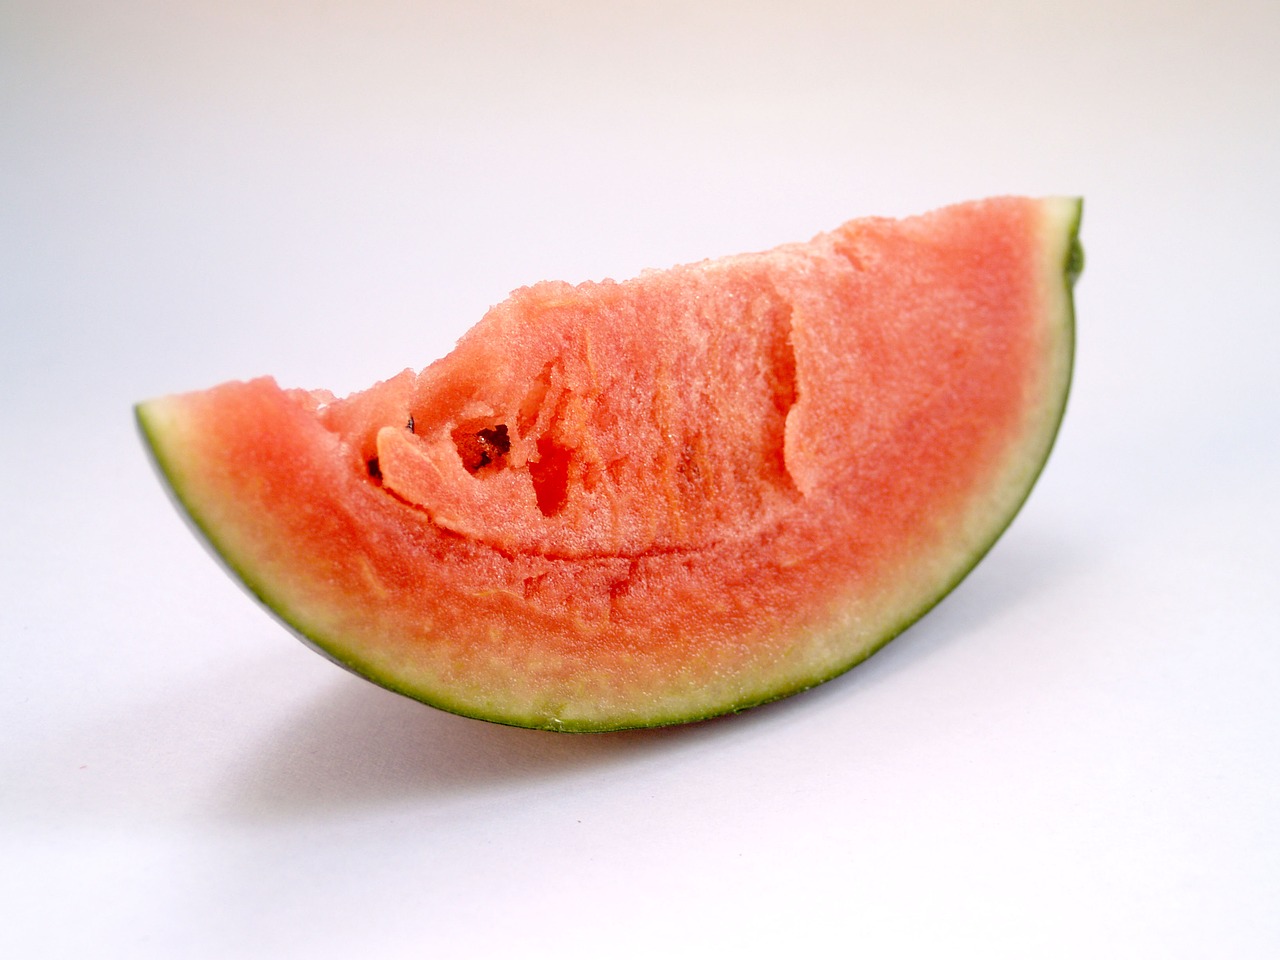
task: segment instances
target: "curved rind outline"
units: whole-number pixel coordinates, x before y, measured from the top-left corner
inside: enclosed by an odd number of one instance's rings
[[[641,720],[631,718],[615,723],[504,716],[484,712],[441,696],[439,691],[423,691],[385,673],[348,651],[338,652],[341,645],[327,640],[305,625],[304,618],[272,599],[269,592],[250,571],[239,565],[194,504],[183,496],[181,478],[164,452],[153,403],[139,403],[133,410],[144,445],[172,500],[215,557],[262,606],[309,647],[341,667],[379,686],[449,713],[508,726],[571,733],[606,733],[693,723],[738,713],[798,694],[847,673],[896,639],[944,600],[976,568],[1012,524],[1030,496],[1051,455],[1065,415],[1073,375],[1075,347],[1074,285],[1083,268],[1083,249],[1078,238],[1084,201],[1063,198],[1056,200],[1073,208],[1063,219],[1064,250],[1061,263],[1064,296],[1059,343],[1065,363],[1060,390],[1041,458],[1025,482],[1025,486],[1003,520],[993,525],[991,535],[931,598],[856,652],[854,656],[830,671],[798,684],[788,684],[751,699],[727,705],[722,703],[706,711],[659,713]]]

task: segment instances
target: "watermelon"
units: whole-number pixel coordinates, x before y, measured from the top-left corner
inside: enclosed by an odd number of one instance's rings
[[[136,408],[144,439],[177,501],[232,572],[280,619],[326,656],[372,681],[447,711],[506,724],[563,731],[602,731],[691,721],[740,710],[809,688],[858,664],[931,608],[971,570],[1013,518],[1045,463],[1064,411],[1073,358],[1073,283],[1081,267],[1078,199],[998,198],[952,206],[911,219],[857,219],[807,242],[645,274],[628,282],[541,283],[518,290],[463,336],[452,353],[415,374],[409,370],[346,398],[258,379],[152,400]]]

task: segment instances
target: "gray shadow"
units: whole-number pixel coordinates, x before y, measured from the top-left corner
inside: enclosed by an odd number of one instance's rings
[[[231,817],[253,821],[328,813],[395,802],[406,797],[460,798],[582,774],[614,764],[629,763],[712,736],[718,721],[668,728],[599,734],[562,734],[516,728],[451,715],[382,689],[352,676],[340,675],[330,689],[276,731],[243,766],[232,771],[233,781],[225,792]]]
[[[988,628],[1009,612],[1033,601],[1047,589],[1052,589],[1085,561],[1077,543],[1064,536],[1043,530],[1022,532],[1014,530],[1000,540],[959,585],[930,611],[852,674],[875,665],[876,671],[906,669],[952,645]]]
[[[834,698],[856,696],[860,686],[878,683],[976,632],[1007,609],[1033,599],[1040,588],[1078,561],[1069,544],[1045,537],[1020,536],[998,546],[958,588],[920,621],[867,661],[834,680],[799,695],[737,714],[684,726],[603,734],[559,734],[513,728],[446,714],[346,674],[336,675],[332,687],[279,728],[235,771],[225,793],[228,816],[253,822],[328,814],[411,798],[449,800],[577,776],[610,767],[637,763],[719,739],[762,734],[772,727],[824,717]]]
[[[802,716],[808,704],[810,709],[826,708],[833,698],[854,697],[863,686],[871,686],[905,671],[993,626],[1009,612],[1034,601],[1046,590],[1054,589],[1087,561],[1077,542],[1058,532],[1041,530],[1009,532],[956,588],[922,617],[868,659],[827,682],[798,695],[741,715],[746,718],[767,710],[775,711],[781,719]]]

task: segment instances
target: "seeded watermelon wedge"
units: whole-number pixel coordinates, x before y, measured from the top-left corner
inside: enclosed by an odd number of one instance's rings
[[[418,373],[408,371],[344,399],[259,379],[146,402],[136,409],[143,434],[177,500],[228,566],[277,616],[328,657],[375,682],[445,710],[507,724],[567,731],[595,731],[679,723],[739,710],[814,686],[860,662],[939,602],[983,556],[1020,508],[1048,455],[1065,406],[1073,355],[1072,286],[1081,264],[1078,200],[999,198],[903,220],[859,219],[805,243],[643,275],[626,283],[543,283],[516,291],[460,340],[454,352]]]

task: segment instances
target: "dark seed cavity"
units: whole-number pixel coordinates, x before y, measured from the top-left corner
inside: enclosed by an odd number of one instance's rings
[[[499,424],[491,428],[484,428],[477,430],[467,427],[461,427],[453,431],[452,435],[456,448],[464,466],[472,475],[484,468],[500,469],[504,464],[505,458],[510,449],[510,442],[507,425]]]

